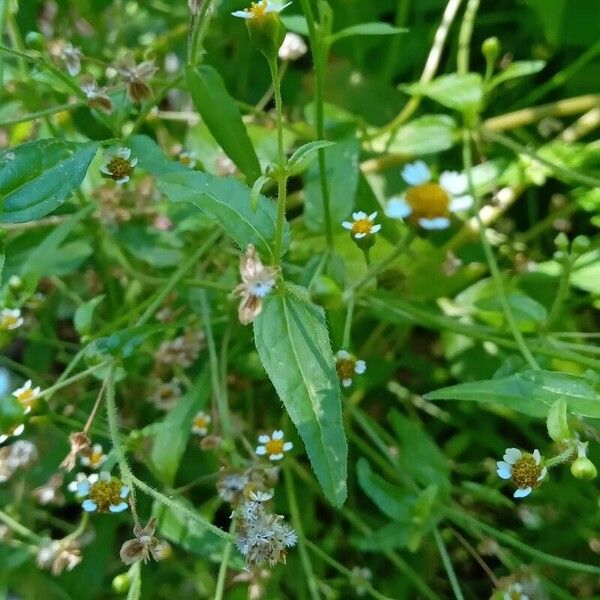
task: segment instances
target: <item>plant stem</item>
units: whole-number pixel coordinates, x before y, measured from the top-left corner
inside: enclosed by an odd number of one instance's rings
[[[277,129],[278,156],[277,177],[278,189],[277,212],[273,257],[273,261],[274,265],[279,266],[281,262],[283,235],[285,224],[287,181],[286,158],[283,143],[283,109],[277,57],[271,57],[268,61],[272,79],[272,83],[275,97]]]
[[[12,517],[2,510],[0,510],[0,521],[2,521],[15,532],[22,536],[24,538],[31,541],[36,544],[41,544],[42,538],[14,519]]]
[[[344,328],[342,346],[343,349],[347,349],[350,345],[350,341],[352,322],[355,304],[354,295],[349,299],[348,304],[346,318]]]
[[[574,266],[572,258],[568,257],[564,264],[560,279],[559,286],[550,311],[543,325],[543,330],[548,331],[554,323],[557,318],[560,314],[564,302],[569,294],[569,287],[570,279]]]
[[[463,159],[465,171],[467,176],[469,192],[474,200],[474,209],[476,217],[479,219],[479,233],[481,242],[491,274],[495,284],[497,293],[501,303],[505,318],[513,336],[523,356],[528,364],[534,369],[541,369],[528,347],[512,313],[512,310],[507,298],[501,274],[492,249],[487,238],[485,227],[481,221],[480,212],[480,200],[474,185],[472,177],[472,168],[473,164],[470,132],[466,127],[463,134]]]
[[[39,398],[50,396],[60,389],[68,386],[80,380],[85,378],[92,373],[110,365],[108,360],[106,362],[93,366],[75,375],[70,378],[58,381],[53,385],[46,389],[41,391],[38,397]]]
[[[450,558],[438,528],[435,528],[433,532],[434,538],[451,586],[455,597],[458,600],[464,600],[464,596],[462,592]]]
[[[310,595],[313,600],[320,600],[321,597],[318,588],[318,583],[315,577],[310,558],[307,551],[300,513],[294,487],[293,476],[289,466],[284,467],[284,475],[286,491],[293,525],[298,535],[298,544],[301,561]]]
[[[459,44],[457,56],[457,72],[460,74],[466,74],[469,70],[470,49],[475,17],[480,4],[480,0],[468,0],[467,5],[459,34]]]
[[[225,547],[224,547],[218,574],[217,582],[214,595],[213,600],[222,600],[225,588],[225,584],[229,561],[233,545],[233,538],[226,543]],[[233,536],[235,532],[236,521],[233,518],[229,533]]]

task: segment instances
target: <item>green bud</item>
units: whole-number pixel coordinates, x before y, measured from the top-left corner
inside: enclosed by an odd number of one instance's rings
[[[555,237],[554,242],[556,248],[565,252],[568,250],[569,242],[568,238],[565,233],[561,232]]]
[[[254,18],[246,20],[248,31],[251,39],[254,44],[263,54],[269,62],[277,60],[278,51],[285,37],[286,30],[277,12],[271,12]]]
[[[566,262],[569,258],[569,255],[565,252],[561,250],[556,250],[558,251],[554,252],[553,257],[556,262],[562,263]]]
[[[482,52],[487,62],[493,65],[499,57],[501,50],[501,45],[498,38],[494,36],[486,39],[482,44]]]
[[[571,464],[571,472],[575,478],[583,480],[593,480],[597,475],[597,470],[595,466],[589,458],[585,457],[579,457]]]
[[[368,251],[376,242],[376,238],[374,234],[369,234],[362,238],[357,238],[352,235],[352,239],[357,246],[364,251]]]
[[[130,584],[130,577],[128,573],[123,573],[114,577],[112,583],[112,587],[115,592],[120,593],[124,593],[128,591]]]
[[[35,31],[31,31],[26,34],[25,40],[25,44],[27,48],[40,51],[44,50],[46,46],[46,38],[39,32]]]
[[[589,250],[591,243],[588,237],[583,235],[579,235],[573,240],[572,245],[572,249],[574,254],[579,255],[583,254]]]
[[[311,300],[316,304],[328,309],[340,309],[343,303],[342,298],[342,293],[339,287],[334,280],[326,275],[318,275],[311,283],[309,289]]]

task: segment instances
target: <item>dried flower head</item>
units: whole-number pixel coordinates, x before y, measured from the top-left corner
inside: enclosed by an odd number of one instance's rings
[[[145,564],[149,561],[151,555],[156,560],[161,560],[161,556],[155,554],[160,542],[155,536],[156,518],[151,518],[144,528],[136,524],[133,530],[134,538],[125,542],[120,549],[120,557],[124,564],[129,565],[142,559]]]
[[[248,472],[235,472],[221,471],[217,484],[217,489],[219,497],[230,504],[237,504],[244,495],[246,489],[250,482],[250,478]]]
[[[123,80],[127,85],[128,94],[134,103],[138,103],[150,96],[152,92],[148,83],[158,70],[153,61],[145,61],[137,65],[131,54],[127,54],[117,65],[117,71]]]
[[[64,476],[60,472],[51,476],[45,484],[36,488],[32,491],[32,495],[38,503],[44,506],[49,505],[54,505],[61,506],[64,502],[65,499],[61,489],[64,482]]]
[[[84,479],[82,478],[76,482],[76,493],[78,497],[84,499],[82,503],[82,508],[87,512],[105,512],[118,513],[127,509],[128,505],[127,499],[129,495],[129,488],[123,484],[121,480],[116,477],[112,477],[108,471],[103,471],[98,474],[93,474]]]
[[[192,424],[192,432],[197,435],[201,436],[205,436],[208,432],[208,428],[212,420],[211,416],[207,414],[202,411],[200,411],[195,414]]]
[[[236,547],[245,558],[249,568],[254,569],[266,563],[272,566],[285,561],[288,549],[296,545],[297,541],[296,532],[285,523],[283,516],[267,512],[265,502],[273,497],[270,493],[260,497],[256,495],[244,502],[235,510],[232,516],[236,521]]]
[[[308,49],[307,46],[302,37],[295,33],[291,32],[287,32],[278,53],[279,58],[284,61],[293,61],[297,60],[306,54]]]
[[[16,398],[23,408],[25,413],[26,414],[30,412],[41,392],[40,386],[32,387],[32,380],[27,380],[24,385],[13,392],[13,396]]]
[[[87,448],[81,452],[80,463],[84,466],[93,469],[97,469],[101,467],[107,459],[107,457],[103,451],[103,447],[97,443],[92,446]]]
[[[508,448],[503,457],[503,461],[497,461],[497,473],[500,478],[505,479],[511,479],[517,488],[514,494],[514,498],[523,498],[530,494],[532,490],[540,486],[542,481],[547,476],[547,469],[542,463],[542,459],[539,450],[535,449],[532,454],[523,452],[516,448]]]
[[[381,224],[375,224],[374,221],[377,216],[377,212],[376,211],[368,215],[364,211],[359,211],[352,214],[353,221],[346,221],[342,222],[342,226],[346,229],[350,231],[353,237],[358,240],[368,237],[378,232],[381,228]]]
[[[40,547],[37,554],[36,561],[39,567],[43,569],[50,569],[55,576],[60,575],[64,570],[71,571],[82,561],[80,546],[75,540],[64,539],[62,540],[49,541]]]
[[[81,432],[75,432],[69,435],[70,451],[60,465],[60,467],[70,472],[75,466],[78,455],[83,452],[89,449],[91,442],[85,433]]]
[[[234,289],[234,294],[240,296],[241,300],[238,309],[238,316],[241,323],[245,325],[251,324],[261,311],[264,297],[270,293],[275,285],[275,281],[280,269],[274,267],[268,267],[263,264],[254,246],[251,243],[247,248],[245,255],[241,257],[239,270],[242,282]]]
[[[38,455],[36,447],[33,443],[26,440],[19,440],[10,445],[0,448],[0,483],[7,481],[10,479],[16,470],[27,467],[36,460]]]
[[[155,392],[149,397],[149,401],[158,409],[167,411],[173,409],[181,396],[181,388],[178,379],[174,378],[169,382],[155,382]]]
[[[422,160],[405,166],[402,173],[403,178],[409,186],[404,194],[391,198],[387,207],[386,214],[390,217],[398,219],[410,218],[410,220],[425,229],[434,230],[445,229],[450,226],[450,214],[467,210],[473,206],[473,197],[467,193],[468,183],[466,175],[457,172],[445,171],[440,175],[438,182],[434,181],[428,166]]]
[[[64,45],[60,54],[60,59],[64,64],[69,74],[73,77],[77,76],[81,70],[81,63],[82,53],[80,49],[73,46],[71,42],[66,42]]]
[[[290,451],[293,447],[292,442],[284,442],[284,433],[280,430],[274,430],[271,435],[261,435],[258,437],[259,445],[257,446],[255,451],[258,456],[267,456],[272,461],[278,461],[284,458],[284,453]]]
[[[187,329],[183,335],[171,340],[166,340],[161,343],[155,354],[155,359],[157,363],[167,366],[177,365],[181,367],[188,367],[192,365],[197,358],[203,346],[204,340],[204,334],[202,330]]]
[[[137,164],[137,158],[131,158],[131,149],[122,147],[107,153],[106,164],[100,168],[102,175],[112,179],[118,184],[123,184],[128,182]]]
[[[13,330],[18,328],[23,325],[24,319],[22,318],[20,309],[12,309],[4,308],[0,313],[0,329],[9,330]]]
[[[108,113],[112,113],[113,104],[106,87],[99,87],[95,80],[90,78],[85,80],[81,86],[81,88],[85,95],[87,100],[87,106],[90,108],[98,109]]]
[[[336,369],[338,376],[342,383],[343,387],[348,387],[352,384],[353,378],[355,374],[361,375],[365,373],[366,369],[366,364],[364,360],[357,360],[356,357],[345,350],[341,350],[336,353]]]

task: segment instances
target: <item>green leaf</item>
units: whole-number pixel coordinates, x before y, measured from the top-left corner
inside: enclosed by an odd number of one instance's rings
[[[500,73],[492,78],[487,85],[488,91],[505,82],[513,79],[529,75],[534,74],[540,71],[546,66],[546,62],[542,60],[531,60],[529,61],[516,61],[512,63]]]
[[[290,175],[296,175],[304,171],[316,157],[316,153],[319,149],[334,146],[337,142],[322,140],[310,142],[299,147],[290,158],[288,162],[288,168]]]
[[[578,258],[575,262],[572,274],[570,280],[571,285],[577,288],[593,294],[600,294],[600,249],[587,253]]]
[[[447,107],[463,112],[471,111],[479,106],[483,98],[483,86],[481,76],[476,73],[468,73],[463,75],[455,74],[444,75],[426,83],[420,82],[401,86],[400,89],[413,96],[426,96]]]
[[[452,148],[457,138],[458,130],[455,120],[450,116],[433,114],[420,117],[399,128],[396,132],[388,133],[372,140],[373,149],[378,152],[387,152],[409,156],[425,155],[440,152]]]
[[[395,521],[410,522],[412,515],[412,511],[415,500],[415,496],[409,496],[400,488],[391,484],[373,472],[368,462],[363,457],[357,461],[357,475],[359,485],[363,491],[379,509],[384,514]]]
[[[272,255],[271,243],[275,236],[276,204],[260,194],[256,208],[252,208],[251,189],[238,180],[231,178],[216,177],[207,173],[189,171],[184,173],[172,173],[159,178],[158,183],[159,189],[173,202],[190,202],[199,208],[210,218],[218,223],[231,236],[241,249],[245,250],[248,244],[253,243],[259,252],[265,255]],[[285,250],[289,242],[289,225],[285,224],[283,249]]]
[[[332,43],[341,39],[353,36],[392,35],[408,32],[407,28],[398,28],[384,22],[371,22],[369,23],[363,23],[348,27],[335,33],[331,37],[331,41]]]
[[[567,412],[567,404],[564,398],[561,397],[553,403],[548,412],[546,421],[549,437],[556,442],[560,442],[569,438],[572,436],[568,425]]]
[[[291,419],[303,440],[313,469],[328,500],[336,506],[341,506],[346,499],[347,445],[342,419],[340,389],[327,329],[324,311],[309,302],[304,291],[299,288],[288,286],[284,293],[277,293],[265,298],[263,309],[254,323],[255,342],[262,362]]]
[[[360,145],[358,139],[352,135],[324,150],[329,191],[330,209],[332,222],[337,226],[353,211],[359,176],[359,163]],[[310,166],[305,177],[306,184],[304,192],[305,202],[305,207],[304,217],[307,228],[313,231],[322,231],[324,227],[323,199],[320,180],[320,173],[318,163]]]
[[[142,169],[154,175],[161,175],[173,172],[180,172],[187,171],[188,168],[177,160],[173,160],[167,157],[157,143],[149,137],[145,135],[135,135],[127,139],[127,147],[132,151],[132,157],[138,158],[138,168]]]
[[[562,398],[566,401],[568,409],[573,414],[584,417],[600,418],[600,394],[585,378],[564,373],[541,370],[530,370],[504,378],[464,383],[436,390],[425,395],[427,400],[454,400],[471,401],[507,407],[530,416],[546,418],[549,410],[553,403]]]
[[[215,69],[208,65],[201,65],[194,69],[190,68],[186,69],[186,80],[195,106],[211,133],[224,151],[246,177],[250,186],[261,174],[261,169],[257,156],[242,119],[241,114],[234,100],[229,94],[221,77]]]
[[[302,35],[308,36],[309,32],[307,23],[306,19],[302,16],[298,15],[286,15],[281,17],[280,18],[287,29],[295,33]]]
[[[209,370],[205,368],[196,379],[187,393],[182,396],[176,406],[171,410],[157,427],[157,432],[155,437],[151,454],[151,458],[157,472],[161,477],[163,483],[169,487],[173,486],[178,469],[189,439],[195,414],[204,407],[210,398],[211,390]]]
[[[76,330],[80,335],[85,335],[91,333],[91,328],[93,316],[95,309],[101,301],[105,298],[105,294],[102,294],[91,299],[78,307],[75,312],[73,320],[73,323]]]
[[[21,223],[37,219],[48,214],[65,202],[80,185],[86,174],[90,163],[97,151],[98,146],[96,142],[83,143],[64,142],[60,140],[45,139],[26,143],[3,153],[0,157],[0,195],[1,202],[0,223]]]
[[[542,323],[547,317],[547,310],[542,304],[529,297],[519,293],[512,293],[507,296],[508,304],[520,330],[525,331],[535,331],[540,323]],[[474,305],[477,310],[480,317],[487,322],[497,327],[502,327],[505,321],[505,317],[501,301],[497,296],[478,299]]]

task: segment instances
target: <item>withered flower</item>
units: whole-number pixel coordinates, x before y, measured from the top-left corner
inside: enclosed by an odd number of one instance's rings
[[[52,504],[60,506],[63,504],[65,499],[61,489],[64,482],[64,476],[60,472],[51,476],[46,483],[32,491],[32,495],[40,505],[48,505]]]
[[[153,61],[145,61],[137,65],[131,54],[127,54],[117,65],[117,70],[121,77],[127,84],[127,90],[130,97],[134,103],[138,103],[150,96],[152,92],[147,82],[151,79],[158,70]]]
[[[241,323],[245,325],[251,324],[261,311],[263,298],[270,293],[275,285],[275,279],[280,270],[276,267],[264,266],[254,246],[251,243],[247,248],[245,255],[240,258],[240,274],[242,282],[235,289],[233,293],[241,298],[238,310],[238,316]]]
[[[89,449],[91,442],[85,433],[81,432],[74,432],[69,437],[70,444],[71,448],[68,454],[59,466],[67,471],[71,471],[75,467],[78,455],[84,451]]]
[[[135,537],[125,542],[122,546],[120,552],[120,557],[124,564],[130,565],[142,559],[146,564],[151,556],[156,560],[160,560],[163,556],[161,548],[161,542],[154,536],[156,527],[156,520],[153,516],[148,522],[146,526],[142,527],[135,525],[133,530]]]
[[[40,547],[37,554],[36,561],[39,567],[43,569],[50,569],[55,576],[59,575],[66,570],[71,571],[82,561],[80,546],[75,540],[59,540],[49,541]]]
[[[77,76],[80,73],[81,67],[82,52],[79,48],[75,47],[68,41],[63,47],[60,56],[60,58],[64,64],[69,74],[73,77]]]
[[[85,94],[87,101],[87,105],[89,108],[93,108],[101,110],[107,113],[111,113],[113,106],[112,101],[107,92],[107,88],[98,86],[95,80],[91,78],[87,78],[81,86],[81,89]]]

